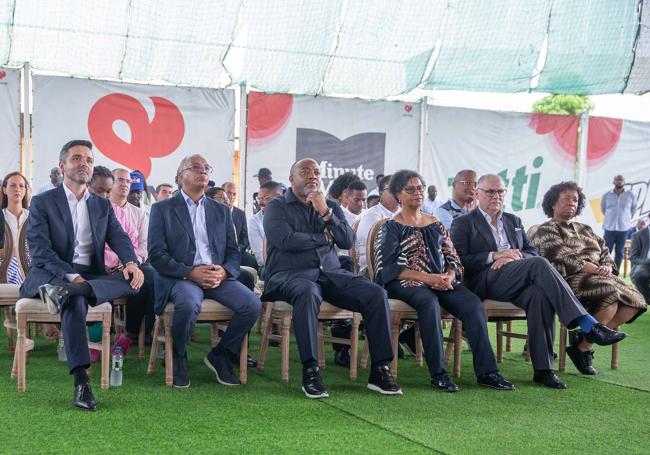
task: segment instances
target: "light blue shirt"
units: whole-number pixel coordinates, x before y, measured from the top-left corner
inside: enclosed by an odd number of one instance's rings
[[[511,248],[507,237],[502,219],[503,212],[501,210],[497,216],[497,220],[496,227],[491,223],[491,216],[486,212],[484,212],[479,206],[479,210],[486,220],[490,228],[496,243],[498,251],[503,251]],[[493,252],[490,252],[487,262],[488,264],[494,262],[493,256]]]
[[[435,209],[433,215],[439,219],[446,229],[450,229],[451,224],[455,218],[453,214],[448,210],[446,208],[446,203],[445,203]],[[469,213],[469,211],[455,203],[452,198],[447,201],[453,209],[460,213],[456,217],[460,216],[460,214],[465,215]]]
[[[196,245],[196,251],[193,263],[194,266],[199,265],[207,265],[212,264],[212,258],[207,231],[205,215],[205,205],[206,197],[204,194],[197,204],[185,193],[181,190],[182,195],[186,202],[193,228]]]
[[[637,209],[636,200],[634,194],[630,191],[625,191],[618,195],[612,190],[604,194],[601,200],[601,210],[605,216],[603,223],[603,229],[609,231],[627,231],[632,225],[632,218]]]

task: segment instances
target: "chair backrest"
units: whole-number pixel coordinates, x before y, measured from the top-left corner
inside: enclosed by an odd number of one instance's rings
[[[385,218],[376,222],[372,227],[369,232],[366,247],[366,254],[368,277],[372,280],[374,279],[375,265],[374,263],[377,239],[379,232],[385,222],[386,223],[390,218]]]
[[[354,267],[354,271],[357,275],[359,272],[359,263],[358,246],[357,233],[360,220],[358,219],[352,224],[352,229],[354,233],[354,242],[352,246],[349,251],[349,255],[353,262]]]

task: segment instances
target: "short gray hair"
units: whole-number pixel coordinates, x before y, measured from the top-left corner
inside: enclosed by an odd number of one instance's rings
[[[501,176],[494,174],[484,174],[479,178],[477,183],[477,187],[481,185],[482,182],[488,179],[494,178],[499,179],[504,186],[505,186],[505,184]]]

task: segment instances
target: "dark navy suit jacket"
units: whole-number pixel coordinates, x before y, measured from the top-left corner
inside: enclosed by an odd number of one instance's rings
[[[491,266],[487,261],[489,253],[498,250],[491,228],[478,208],[467,214],[453,220],[450,231],[452,241],[464,267],[465,275],[465,281],[468,287],[481,296],[486,284],[487,272]],[[502,219],[508,241],[512,249],[519,249],[524,258],[539,255],[537,250],[530,242],[524,229],[520,218],[512,214],[503,212]]]
[[[176,196],[152,205],[149,222],[148,241],[148,250],[149,260],[157,272],[155,279],[155,311],[160,314],[167,303],[171,289],[175,283],[186,278],[192,269],[196,250],[196,242],[188,208],[181,192]],[[235,233],[229,208],[207,197],[204,201],[206,226],[212,259],[212,264],[221,265],[233,279],[238,277],[240,265],[240,254],[235,238]]]
[[[239,247],[242,252],[246,250],[250,245],[248,237],[246,216],[244,211],[236,207],[233,207],[231,216],[235,229],[237,236],[237,242]]]
[[[32,261],[32,265],[21,288],[20,298],[31,298],[37,295],[39,286],[57,279],[65,280],[65,275],[76,273],[72,264],[75,240],[72,219],[69,206],[63,186],[59,187],[34,196],[31,203],[26,237]],[[114,215],[110,202],[91,193],[86,203],[89,218],[93,244],[93,252],[91,264],[92,273],[98,275],[106,275],[104,263],[104,249],[106,242],[123,263],[138,262],[131,242]]]

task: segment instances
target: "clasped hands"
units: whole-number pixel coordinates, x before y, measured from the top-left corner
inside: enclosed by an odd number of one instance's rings
[[[227,274],[225,270],[221,265],[210,264],[208,265],[198,265],[193,267],[193,268],[187,276],[188,279],[198,284],[202,289],[212,289],[217,287],[227,278]]]
[[[435,290],[441,291],[452,290],[454,289],[453,285],[455,280],[455,273],[452,269],[446,273],[440,274],[426,274],[426,279],[425,277],[424,283],[431,288]]]
[[[492,263],[491,267],[494,271],[499,269],[509,262],[523,258],[521,251],[517,249],[508,249],[503,251],[493,252],[492,257],[494,262]]]

